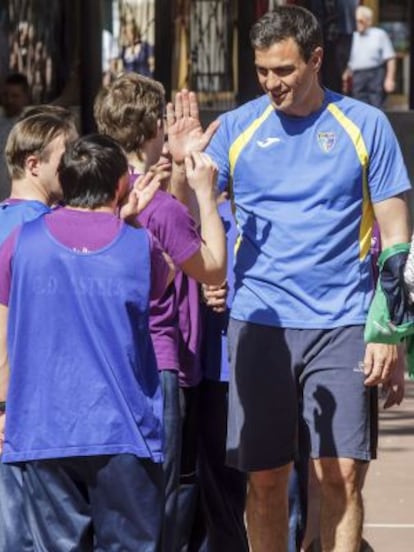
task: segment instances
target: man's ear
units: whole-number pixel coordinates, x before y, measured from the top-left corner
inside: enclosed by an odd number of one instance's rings
[[[129,175],[130,174],[126,173],[121,176],[118,180],[115,193],[115,201],[117,205],[124,203],[127,199],[130,191],[129,180]]]
[[[27,157],[25,161],[25,169],[29,171],[29,173],[33,176],[38,176],[40,163],[39,158],[35,155],[32,154]]]
[[[321,68],[323,57],[323,48],[319,46],[320,47],[316,47],[312,54],[311,59],[311,61],[315,71],[318,72]]]

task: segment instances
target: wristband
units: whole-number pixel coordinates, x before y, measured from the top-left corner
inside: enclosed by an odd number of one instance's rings
[[[5,413],[6,409],[6,401],[0,401],[0,414],[3,413]]]

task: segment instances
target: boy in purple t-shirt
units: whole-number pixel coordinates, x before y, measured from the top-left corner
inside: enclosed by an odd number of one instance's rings
[[[177,112],[172,122],[170,112],[169,131],[170,147],[173,153],[172,180],[186,179],[195,192],[200,213],[201,232],[185,207],[165,191],[159,190],[150,204],[140,215],[139,222],[158,238],[164,250],[184,274],[202,282],[220,284],[225,278],[226,265],[225,238],[221,221],[217,211],[214,190],[216,170],[207,156],[199,152],[207,142],[214,128],[214,124],[205,133],[199,132],[199,122],[189,118],[184,112]],[[94,112],[99,132],[112,136],[119,142],[127,153],[132,181],[160,160],[165,141],[164,127],[165,93],[161,84],[149,78],[133,73],[127,73],[119,77],[107,87],[103,88],[96,99]],[[164,469],[165,477],[165,498],[164,551],[169,552],[175,550],[177,539],[177,507],[182,434],[179,398],[179,370],[183,368],[178,345],[181,332],[179,320],[179,288],[176,283],[169,287],[161,298],[151,303],[150,316],[150,327],[164,395],[165,453]]]
[[[6,420],[2,461],[23,465],[23,485],[35,549],[51,550],[61,546],[75,550],[111,549],[158,551],[161,534],[163,486],[162,461],[162,397],[148,323],[149,300],[162,294],[171,277],[169,267],[157,242],[146,230],[126,225],[117,214],[124,218],[135,217],[148,203],[159,185],[160,175],[149,174],[141,178],[129,194],[127,158],[118,144],[108,137],[92,135],[80,139],[68,147],[58,168],[66,205],[16,229],[0,248],[0,277],[1,359],[9,358],[10,372],[6,362],[2,363],[0,398],[7,401],[7,412],[0,417],[2,426]],[[8,319],[7,348],[4,329]]]

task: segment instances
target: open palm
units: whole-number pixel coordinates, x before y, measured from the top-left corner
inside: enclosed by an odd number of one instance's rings
[[[208,144],[219,125],[219,121],[213,121],[204,132],[200,122],[198,105],[195,93],[184,90],[176,94],[175,105],[171,103],[167,104],[167,124],[169,149],[173,159],[177,164],[183,162],[184,158],[194,152],[198,152],[203,151]]]

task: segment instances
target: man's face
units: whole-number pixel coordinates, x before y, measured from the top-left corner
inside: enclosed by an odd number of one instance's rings
[[[356,15],[356,27],[358,32],[363,34],[370,25],[368,20],[362,15],[358,13]]]
[[[305,116],[314,110],[314,106],[320,95],[320,88],[318,82],[318,72],[322,59],[322,48],[316,48],[308,62],[304,61],[301,55],[297,44],[292,38],[275,43],[267,49],[255,49],[255,62],[259,83],[270,99],[275,109],[288,115],[299,116]]]
[[[3,91],[3,106],[5,113],[7,117],[17,117],[22,113],[24,108],[28,105],[29,100],[27,95],[22,86],[15,84],[6,84]]]

